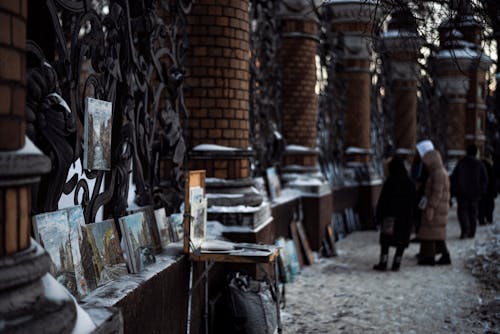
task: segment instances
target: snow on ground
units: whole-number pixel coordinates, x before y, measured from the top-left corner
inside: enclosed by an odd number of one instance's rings
[[[418,252],[418,244],[411,244],[404,255],[402,266],[399,272],[377,272],[371,269],[378,260],[379,254],[378,233],[373,231],[355,232],[337,243],[338,257],[329,259],[321,259],[315,266],[305,267],[296,281],[287,285],[286,306],[282,313],[284,333],[290,334],[297,333],[494,333],[500,333],[500,309],[490,306],[499,304],[500,292],[488,290],[474,277],[466,266],[466,259],[473,254],[475,244],[479,245],[486,238],[489,226],[479,226],[475,239],[459,240],[460,230],[456,215],[456,205],[450,210],[447,242],[453,261],[452,266],[418,266],[415,256]],[[497,200],[496,221],[500,221],[500,201]],[[391,249],[390,262],[395,250]]]

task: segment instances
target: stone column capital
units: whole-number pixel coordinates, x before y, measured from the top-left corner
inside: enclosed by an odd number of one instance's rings
[[[278,16],[284,20],[295,20],[314,21],[319,23],[315,8],[320,8],[322,1],[320,0],[282,0],[280,4],[278,12]]]

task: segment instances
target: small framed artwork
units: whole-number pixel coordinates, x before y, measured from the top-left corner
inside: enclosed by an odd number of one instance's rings
[[[119,218],[119,222],[125,244],[128,265],[130,273],[138,273],[142,271],[146,265],[155,261],[155,260],[152,250],[152,241],[149,229],[144,212],[143,211]]]
[[[191,171],[186,175],[185,198],[184,236],[184,252],[188,253],[191,251],[199,250],[205,240],[206,236],[207,206],[207,201],[205,195],[205,173],[204,169],[199,171]]]
[[[88,97],[85,100],[84,138],[84,153],[83,168],[89,170],[110,170],[111,166],[111,146],[112,124],[112,103]]]
[[[276,167],[270,167],[266,169],[266,181],[268,189],[268,191],[271,201],[275,201],[281,194],[281,184],[279,176]]]

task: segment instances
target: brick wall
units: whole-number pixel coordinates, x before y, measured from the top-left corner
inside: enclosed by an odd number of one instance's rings
[[[249,39],[250,29],[248,0],[199,0],[194,5],[191,13],[188,18],[189,52],[187,59],[187,75],[185,100],[188,113],[188,144],[191,149],[200,144],[213,144],[244,149],[249,148],[249,83],[250,77],[249,68],[250,52]],[[248,177],[250,175],[248,159],[190,159],[190,169],[207,169],[207,177],[232,178]]]
[[[14,150],[24,146],[25,124],[24,117],[25,95],[25,65],[26,31],[27,5],[26,0],[0,0],[0,150]]]

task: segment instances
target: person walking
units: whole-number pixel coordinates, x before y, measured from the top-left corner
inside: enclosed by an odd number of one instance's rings
[[[481,195],[485,193],[488,182],[488,177],[486,169],[482,163],[476,157],[478,151],[476,145],[469,145],[466,150],[466,156],[461,159],[456,166],[451,176],[452,193],[457,199],[457,214],[461,229],[460,239],[469,238],[473,238],[475,234],[478,216],[478,205]]]
[[[421,224],[418,232],[417,237],[420,242],[420,249],[418,265],[451,264],[451,259],[446,244],[446,227],[448,220],[448,213],[450,193],[449,186],[449,178],[446,170],[443,165],[442,159],[440,153],[436,150],[418,150],[428,174],[428,178],[425,185],[425,195],[419,207],[423,210]],[[439,260],[436,263],[435,256],[438,254],[442,254]]]
[[[493,213],[495,205],[495,199],[497,195],[497,190],[495,173],[491,156],[491,155],[488,151],[482,161],[483,165],[484,165],[487,172],[488,180],[486,189],[485,193],[483,193],[479,202],[479,215],[478,219],[480,225],[491,224],[493,220]]]
[[[381,253],[379,263],[372,267],[376,270],[386,271],[389,254],[389,247],[396,247],[392,268],[393,272],[399,270],[401,263],[404,250],[408,247],[412,224],[412,216],[416,194],[415,187],[408,174],[403,159],[396,156],[391,159],[388,165],[388,176],[383,185],[376,209],[376,222],[381,225],[380,236]]]

